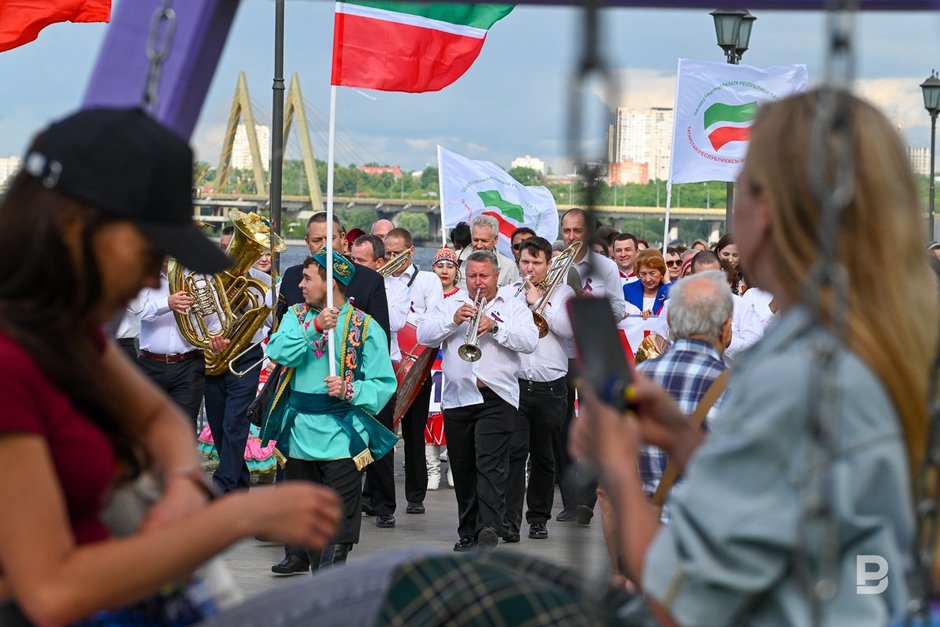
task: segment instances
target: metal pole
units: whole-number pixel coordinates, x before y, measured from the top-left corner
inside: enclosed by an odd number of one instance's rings
[[[271,147],[271,158],[270,163],[271,179],[269,188],[270,228],[272,233],[281,234],[281,214],[284,136],[283,132],[284,98],[285,85],[284,80],[284,0],[275,0],[275,43],[272,116]],[[272,275],[278,275],[280,267],[280,254],[272,250]]]
[[[725,233],[730,233],[732,229],[731,227],[733,210],[734,188],[734,183],[729,180],[726,184],[726,203],[725,226]],[[740,62],[735,52],[733,50],[727,53],[727,60],[729,64],[736,65]]]
[[[936,124],[938,111],[931,112],[931,136],[930,159],[929,203],[928,224],[928,241],[934,241],[934,219],[935,197],[935,152],[936,130]]]

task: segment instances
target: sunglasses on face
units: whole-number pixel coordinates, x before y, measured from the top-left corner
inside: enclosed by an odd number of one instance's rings
[[[666,265],[672,267],[677,267],[681,266],[681,261],[679,260],[671,260],[665,262]]]

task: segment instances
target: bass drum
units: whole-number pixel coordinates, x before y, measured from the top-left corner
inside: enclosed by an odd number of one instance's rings
[[[432,348],[417,343],[417,327],[411,323],[407,323],[397,334],[399,348],[401,353],[401,360],[396,367],[396,376],[398,383],[397,397],[394,409],[394,426],[396,427],[411,406],[420,391],[422,386],[429,376],[438,351],[437,347]]]

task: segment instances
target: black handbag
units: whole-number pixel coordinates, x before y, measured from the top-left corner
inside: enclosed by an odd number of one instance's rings
[[[260,428],[264,417],[273,402],[274,396],[284,375],[289,369],[285,366],[281,365],[277,365],[269,375],[261,390],[255,398],[250,404],[247,410],[247,415],[250,423]]]

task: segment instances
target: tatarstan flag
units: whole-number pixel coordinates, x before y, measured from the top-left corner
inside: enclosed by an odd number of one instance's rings
[[[706,109],[703,119],[704,126],[711,144],[715,151],[719,151],[726,144],[736,141],[747,141],[749,137],[749,129],[756,115],[758,107],[757,100],[739,105],[733,105],[722,103],[715,103]]]
[[[669,180],[674,184],[707,181],[734,181],[741,167],[747,151],[750,128],[762,103],[783,98],[793,93],[805,90],[808,85],[808,73],[805,65],[795,65],[760,68],[751,66],[680,59],[678,65],[674,121]]]
[[[60,22],[106,22],[110,21],[111,0],[0,0],[0,52],[12,49],[35,40],[42,29],[52,24]]]
[[[386,2],[357,0],[336,3],[331,85],[413,93],[439,90],[452,83],[466,72],[480,53],[488,30],[500,19],[511,11],[513,5],[479,4],[433,4]]]
[[[550,191],[543,186],[524,186],[495,164],[488,161],[472,160],[438,145],[438,154],[442,221],[445,228],[452,228],[462,221],[469,223],[479,215],[487,215],[495,218],[499,226],[498,248],[501,253],[511,258],[510,236],[518,227],[523,226],[531,228],[540,236],[552,241],[557,238],[559,221],[557,207]]]

